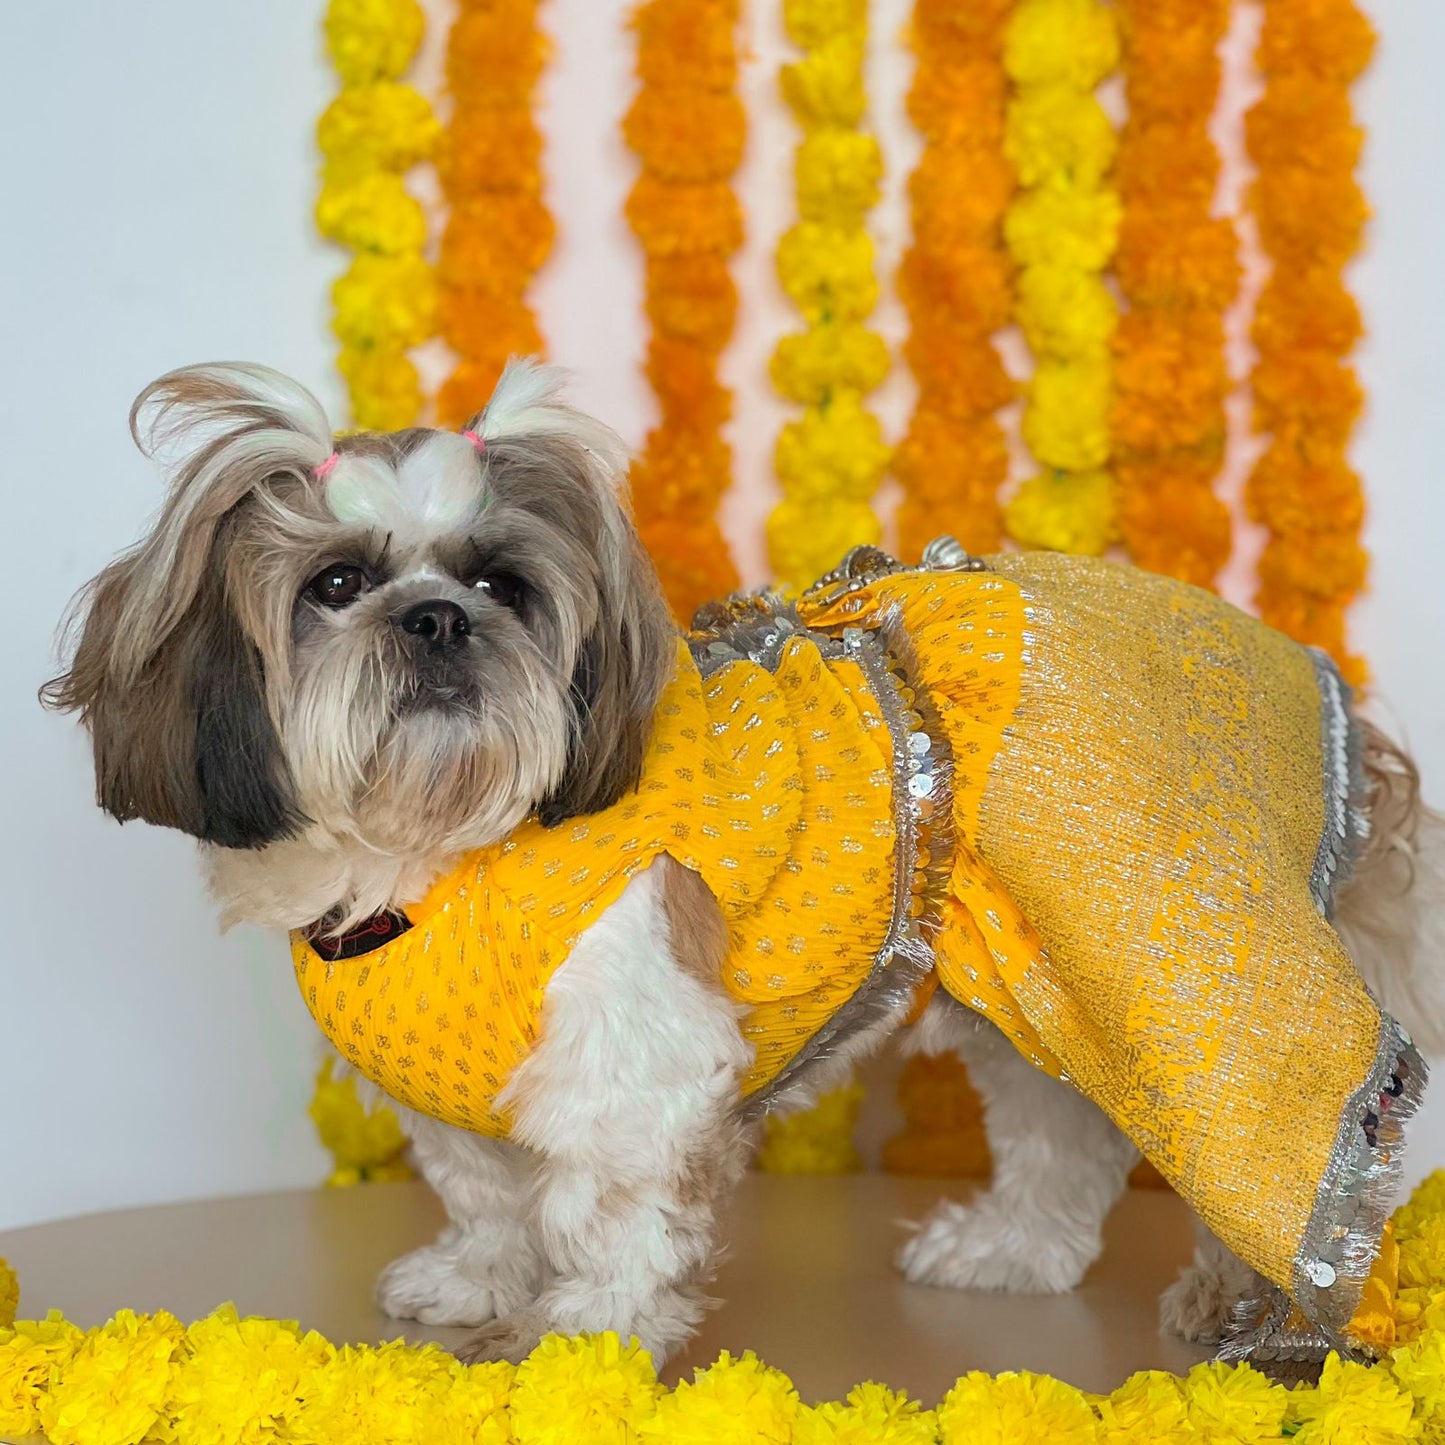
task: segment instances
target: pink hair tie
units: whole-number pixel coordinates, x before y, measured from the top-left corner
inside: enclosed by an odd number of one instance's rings
[[[468,429],[461,432],[461,436],[471,443],[478,454],[486,454],[486,444],[485,439],[473,430]]]
[[[333,451],[325,460],[313,469],[313,476],[319,480],[324,480],[335,468],[339,460],[339,452]]]

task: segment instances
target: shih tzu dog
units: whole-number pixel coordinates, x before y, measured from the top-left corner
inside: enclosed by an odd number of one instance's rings
[[[180,829],[198,839],[222,918],[299,932],[324,988],[336,961],[357,960],[350,1025],[312,1011],[341,1045],[395,1016],[396,1000],[366,994],[366,930],[441,939],[444,908],[424,928],[416,906],[480,849],[501,856],[524,831],[587,847],[587,821],[627,808],[664,715],[680,644],[624,506],[625,452],[608,429],[563,405],[550,369],[515,364],[468,430],[334,436],[320,404],[298,384],[259,366],[214,364],[178,370],[145,389],[132,415],[137,442],[169,468],[169,492],[150,534],[102,572],[80,600],[67,670],[46,690],[50,705],[78,712],[92,735],[99,802],[111,815]],[[664,1357],[688,1337],[703,1311],[718,1197],[741,1171],[754,1107],[742,1101],[755,1053],[738,996],[718,985],[728,935],[713,882],[664,851],[618,880],[605,908],[581,919],[565,958],[551,958],[535,1038],[483,1087],[484,1029],[454,1061],[468,1105],[433,1109],[425,1021],[413,1021],[416,1059],[369,1070],[403,1110],[417,1160],[451,1220],[437,1242],[394,1262],[379,1280],[379,1302],[391,1316],[480,1328],[470,1358],[521,1357],[544,1332],[618,1329]],[[984,1099],[995,1181],[968,1205],[942,1203],[905,1243],[899,1263],[912,1282],[1048,1293],[1074,1287],[1099,1251],[1101,1226],[1138,1154],[1090,1100],[1036,1068],[1011,1039],[941,991],[908,1030],[908,1048],[961,1052]],[[1382,743],[1373,749],[1373,840],[1340,899],[1335,923],[1378,998],[1427,1040],[1438,1011],[1431,909],[1444,895],[1440,824],[1420,806],[1411,766]],[[774,1102],[804,1103],[910,1013],[911,990],[878,991],[857,1021],[773,1071]],[[1194,1261],[1164,1298],[1165,1323],[1195,1339],[1214,1338],[1255,1278],[1219,1241],[1205,1233]],[[479,874],[449,891],[452,939],[487,883]],[[526,910],[508,935],[490,940],[499,957],[523,958]],[[427,1019],[446,1010],[439,982]]]

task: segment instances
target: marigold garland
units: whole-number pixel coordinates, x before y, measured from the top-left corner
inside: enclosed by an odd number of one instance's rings
[[[1115,178],[1125,205],[1115,270],[1129,306],[1115,338],[1115,395],[1112,416],[1120,532],[1133,560],[1148,569],[1209,587],[1229,555],[1232,540],[1229,512],[1212,488],[1223,457],[1226,432],[1224,401],[1230,385],[1224,358],[1224,317],[1238,290],[1237,240],[1231,221],[1210,215],[1220,161],[1208,133],[1221,77],[1217,49],[1229,26],[1229,0],[1120,0],[1129,117],[1122,134]]]
[[[1359,541],[1364,506],[1358,478],[1347,462],[1348,442],[1362,406],[1362,390],[1346,359],[1360,332],[1360,318],[1341,277],[1359,245],[1368,210],[1354,176],[1362,138],[1351,111],[1349,87],[1370,59],[1375,37],[1368,21],[1351,0],[1266,0],[1257,60],[1265,81],[1264,95],[1246,118],[1246,141],[1258,173],[1251,199],[1263,247],[1275,268],[1258,305],[1252,333],[1259,357],[1252,377],[1256,429],[1271,436],[1269,446],[1249,479],[1246,496],[1250,514],[1271,532],[1259,565],[1257,600],[1263,619],[1297,639],[1329,650],[1353,682],[1363,679],[1364,665],[1347,651],[1345,610],[1364,584],[1368,561]]]
[[[778,242],[777,265],[783,288],[807,322],[806,332],[783,338],[774,354],[770,374],[779,393],[804,407],[803,417],[784,426],[774,456],[783,498],[768,518],[767,531],[773,574],[785,584],[802,586],[830,568],[851,546],[879,539],[879,522],[870,505],[890,456],[877,421],[862,400],[883,378],[889,362],[886,346],[862,325],[878,298],[871,243],[863,219],[878,198],[883,164],[876,138],[859,129],[865,109],[862,68],[867,31],[867,0],[783,0],[784,26],[803,57],[782,69],[781,89],[803,133],[794,158],[799,221]]]
[[[324,163],[315,219],[323,235],[356,253],[350,267],[332,286],[333,330],[341,345],[337,365],[348,385],[353,420],[364,428],[397,429],[414,423],[423,405],[419,377],[406,351],[434,334],[436,313],[435,280],[423,254],[428,228],[421,204],[406,191],[405,172],[432,155],[440,130],[429,104],[415,89],[400,83],[422,38],[426,15],[417,0],[329,0],[325,20],[326,47],[343,87],[319,120],[317,136]]]
[[[1004,33],[1004,68],[1012,84],[1003,147],[1017,174],[1020,190],[1004,218],[1004,238],[1020,272],[1014,314],[1036,359],[1022,422],[1023,438],[1044,471],[1026,481],[1004,511],[1008,531],[1022,546],[1101,554],[1117,534],[1112,479],[1106,468],[1111,452],[1109,416],[1112,388],[1109,346],[1118,318],[1102,274],[1114,253],[1119,224],[1119,196],[1108,182],[1117,136],[1092,91],[1118,62],[1115,10],[1100,0],[1020,0]]]
[[[626,215],[646,257],[646,309],[651,329],[646,371],[661,413],[631,473],[637,527],[658,568],[665,593],[678,620],[687,622],[700,602],[732,591],[739,581],[717,521],[718,505],[731,480],[731,453],[720,432],[731,414],[731,395],[718,378],[718,360],[732,333],[737,299],[727,260],[741,246],[744,219],[729,181],[741,157],[747,122],[736,88],[739,0],[647,0],[636,13],[638,91],[623,123],[624,137],[640,159],[642,171],[627,200]]]
[[[863,1086],[855,1078],[839,1088],[822,1095],[810,1109],[787,1115],[769,1115],[765,1121],[763,1139],[753,1163],[761,1171],[782,1174],[834,1175],[859,1171],[863,1164],[853,1139],[864,1096]]]
[[[1106,1396],[1092,1396],[1054,1378],[1023,1372],[963,1375],[933,1411],[878,1383],[860,1384],[842,1401],[805,1405],[787,1376],[750,1353],[726,1353],[669,1391],[659,1384],[648,1352],[611,1334],[545,1338],[522,1364],[462,1365],[435,1345],[336,1346],[291,1322],[241,1317],[229,1303],[186,1329],[170,1315],[121,1312],[103,1326],[82,1331],[58,1314],[0,1328],[0,1433],[9,1438],[45,1432],[52,1445],[258,1445],[270,1439],[333,1445],[386,1440],[405,1445],[552,1445],[581,1440],[609,1445],[1017,1445],[1155,1445],[1167,1441],[1261,1442],[1292,1439],[1305,1445],[1394,1445],[1445,1438],[1445,1170],[1425,1181],[1395,1217],[1400,1291],[1379,1297],[1387,1311],[1378,1366],[1326,1359],[1318,1384],[1287,1389],[1246,1365],[1200,1364],[1181,1378],[1159,1371],[1139,1371]]]
[[[1008,474],[1008,450],[997,412],[1015,393],[992,337],[1010,319],[1011,266],[1002,246],[1002,220],[1014,191],[1015,174],[1003,150],[1006,87],[1001,65],[1005,27],[1014,0],[984,0],[965,6],[941,0],[915,0],[911,40],[917,63],[908,99],[909,114],[924,140],[924,151],[909,184],[913,240],[899,270],[898,287],[911,321],[904,352],[919,391],[907,432],[892,457],[892,470],[904,492],[897,516],[899,556],[912,559],[941,531],[956,535],[971,551],[983,553],[999,547],[1001,523],[997,494]]]
[[[525,292],[551,249],[555,228],[543,195],[541,166],[542,140],[532,113],[536,85],[549,51],[536,19],[540,0],[462,0],[447,43],[446,77],[453,110],[439,154],[440,177],[449,208],[439,259],[439,331],[460,359],[436,398],[440,422],[460,426],[483,405],[510,357],[543,354],[544,343]]]
[[[331,1153],[334,1167],[325,1184],[329,1187],[344,1187],[366,1182],[413,1178],[413,1171],[404,1158],[408,1143],[394,1110],[380,1102],[368,1108],[359,1097],[355,1076],[348,1072],[336,1076],[333,1057],[328,1055],[319,1066],[308,1111],[323,1146]]]

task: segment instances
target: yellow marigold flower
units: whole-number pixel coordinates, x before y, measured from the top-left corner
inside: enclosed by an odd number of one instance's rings
[[[428,224],[421,204],[408,193],[401,176],[378,170],[346,182],[325,183],[316,203],[317,225],[323,235],[351,249],[391,255],[420,250],[425,245]]]
[[[352,86],[401,76],[415,54],[424,32],[425,12],[417,0],[330,0],[324,20],[328,54],[344,83]]]
[[[373,169],[404,170],[433,154],[441,130],[428,102],[413,88],[387,81],[343,90],[332,101],[318,122],[318,143],[326,160],[328,174],[346,178]]]
[[[801,588],[837,564],[838,559],[853,546],[880,541],[881,529],[877,515],[867,502],[842,499],[830,502],[825,494],[783,499],[770,514],[766,524],[769,552],[778,579]]]
[[[1010,1372],[991,1377],[976,1370],[958,1380],[936,1411],[942,1445],[1014,1445],[1023,1440],[1049,1441],[1049,1445],[1093,1445],[1099,1438],[1099,1423],[1085,1396],[1077,1389],[1049,1377],[1025,1372]]]
[[[418,255],[390,256],[363,254],[356,256],[345,273],[332,285],[333,329],[343,345],[361,348],[379,345],[410,346],[418,344],[433,333],[437,302],[435,279],[429,265]]]
[[[336,1077],[333,1058],[328,1054],[319,1067],[308,1111],[323,1145],[332,1153],[335,1169],[328,1183],[334,1185],[382,1177],[407,1178],[412,1173],[400,1157],[408,1145],[395,1113],[383,1104],[368,1110],[359,1099],[354,1076],[347,1071]],[[364,351],[344,349],[337,363],[352,393],[357,424],[367,429],[394,430],[410,425],[420,404],[420,386],[415,367],[398,347]]]
[[[830,38],[851,31],[861,32],[867,21],[867,0],[783,0],[783,18],[787,35],[802,49],[812,49],[822,45]]]
[[[1112,478],[1104,470],[1070,473],[1044,472],[1026,481],[1005,508],[1005,522],[1010,535],[1025,548],[1053,550],[1084,555],[1101,556],[1117,538]]]
[[[1423,1223],[1435,1216],[1445,1214],[1445,1170],[1437,1170],[1421,1182],[1412,1193],[1408,1203],[1395,1212],[1394,1218],[1397,1238],[1402,1244],[1407,1237],[1415,1233]]]
[[[393,1340],[377,1348],[345,1346],[323,1359],[315,1359],[302,1374],[297,1391],[301,1401],[289,1417],[287,1437],[299,1441],[385,1441],[389,1445],[432,1445],[424,1426],[430,1410],[449,1387],[460,1366],[452,1356],[433,1345],[417,1347]]]
[[[14,1324],[19,1300],[19,1285],[15,1273],[6,1260],[0,1256],[0,1328]]]
[[[51,1445],[134,1445],[149,1433],[161,1416],[173,1369],[173,1361],[185,1335],[180,1322],[165,1311],[149,1316],[123,1310],[104,1326],[89,1332],[39,1403],[40,1425]]]
[[[1117,64],[1120,52],[1113,8],[1096,0],[1021,0],[1006,30],[1004,57],[1005,70],[1017,85],[1065,84],[1079,90],[1092,90]]]
[[[877,202],[884,168],[878,142],[872,135],[829,127],[806,135],[796,151],[795,170],[799,212],[804,221],[847,229],[860,227],[864,213]]]
[[[570,1338],[549,1334],[517,1369],[510,1400],[511,1429],[520,1445],[564,1445],[575,1440],[601,1445],[628,1445],[653,1414],[660,1391],[650,1355],[634,1338],[624,1346],[614,1331]]]
[[[1410,1393],[1415,1402],[1415,1415],[1427,1428],[1426,1439],[1445,1438],[1445,1333],[1438,1328],[1425,1331],[1415,1343],[1391,1350],[1388,1368],[1399,1385]]]
[[[1084,189],[1060,185],[1041,188],[1018,197],[1004,218],[1005,239],[1018,264],[1025,266],[1050,265],[1097,271],[1103,269],[1116,249],[1121,215],[1121,201],[1114,190]]]
[[[58,1311],[52,1311],[44,1321],[17,1320],[12,1328],[0,1329],[0,1437],[22,1437],[37,1434],[41,1428],[39,1409],[43,1393],[56,1373],[63,1371],[85,1338],[83,1332],[63,1318]]]
[[[872,497],[890,456],[877,419],[865,409],[857,393],[839,390],[826,407],[810,407],[800,420],[787,424],[780,434],[775,452],[776,473],[790,495],[815,501],[822,497],[863,501]]]
[[[1400,1240],[1400,1283],[1402,1287],[1439,1289],[1445,1286],[1445,1213],[1414,1219],[1409,1234]]]
[[[444,1391],[424,1401],[416,1430],[417,1438],[426,1445],[512,1445],[513,1439],[508,1420],[507,1405],[517,1368],[505,1361],[459,1368],[452,1374]]]
[[[1062,265],[1033,265],[1025,268],[1018,276],[1015,316],[1034,355],[1049,355],[1064,359],[1103,358],[1119,322],[1116,301],[1099,273]]]
[[[1093,95],[1058,84],[1027,89],[1008,105],[1004,152],[1015,168],[1019,183],[1029,188],[1048,181],[1065,181],[1084,188],[1097,186],[1110,169],[1117,147],[1116,133],[1102,107]]]
[[[1110,368],[1104,361],[1060,362],[1041,360],[1029,385],[1029,398],[1021,428],[1029,449],[1042,465],[1070,471],[1087,471],[1101,468],[1109,457]]]
[[[879,291],[873,272],[873,245],[864,231],[845,231],[805,222],[791,228],[779,241],[777,260],[778,273],[783,289],[812,326],[823,322],[861,320],[873,309]]]
[[[1290,1397],[1290,1416],[1300,1424],[1294,1438],[1298,1445],[1402,1445],[1420,1438],[1421,1424],[1413,1418],[1414,1399],[1384,1371],[1351,1362],[1343,1362],[1333,1353],[1327,1357],[1317,1389],[1295,1391]]]
[[[864,112],[863,61],[864,51],[861,36],[857,34],[837,34],[827,39],[798,62],[782,67],[780,84],[783,96],[804,128],[826,125],[845,127],[857,126]]]
[[[750,1350],[737,1360],[724,1350],[712,1366],[697,1371],[692,1382],[682,1382],[658,1402],[656,1413],[638,1429],[639,1439],[669,1445],[789,1445],[798,1408],[798,1395],[785,1374],[762,1363]]]
[[[1190,1422],[1207,1439],[1225,1440],[1244,1445],[1279,1440],[1289,1396],[1287,1391],[1247,1365],[1234,1366],[1212,1362],[1195,1366],[1185,1379],[1184,1389]]]
[[[1102,1422],[1101,1445],[1177,1445],[1199,1441],[1200,1437],[1189,1422],[1180,1379],[1161,1371],[1140,1371],[1097,1404]]]
[[[856,322],[814,328],[804,333],[783,337],[779,342],[769,368],[774,385],[783,396],[804,404],[818,404],[840,387],[866,394],[879,384],[890,367],[888,347],[881,337]]]
[[[863,1165],[852,1138],[860,1112],[864,1090],[856,1079],[821,1096],[811,1109],[787,1116],[770,1115],[765,1121],[764,1140],[755,1158],[756,1167],[771,1173],[825,1175],[857,1172]]]
[[[333,1152],[333,1171],[326,1182],[332,1188],[374,1180],[412,1177],[412,1172],[401,1155],[407,1144],[391,1111],[382,1106],[369,1116],[357,1101],[353,1117],[345,1104],[329,1095],[313,1098],[311,1109],[322,1143]],[[422,403],[420,379],[415,366],[400,347],[365,348],[343,347],[337,357],[337,367],[350,389],[354,422],[362,429],[397,430],[413,424]]]
[[[273,1439],[279,1426],[296,1410],[301,1378],[333,1357],[332,1348],[314,1331],[303,1336],[296,1323],[251,1317],[240,1319],[233,1304],[227,1303],[186,1330],[186,1348],[174,1372],[163,1412],[184,1445],[257,1445]]]
[[[794,1425],[793,1445],[933,1445],[937,1437],[937,1421],[933,1412],[924,1410],[904,1392],[897,1392],[870,1381],[849,1391],[846,1405],[830,1403],[800,1409]]]

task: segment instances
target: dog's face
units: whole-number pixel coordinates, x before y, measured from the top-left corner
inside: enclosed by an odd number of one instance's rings
[[[92,733],[100,804],[119,819],[141,817],[227,848],[258,848],[310,828],[400,857],[431,856],[494,842],[535,811],[546,823],[607,806],[637,781],[650,719],[669,667],[671,634],[652,571],[618,500],[623,456],[611,433],[557,403],[551,372],[513,367],[468,435],[429,430],[351,436],[336,444],[320,407],[301,387],[259,367],[191,367],[159,381],[136,402],[152,447],[175,452],[170,492],[152,534],[98,577],[86,594],[72,666],[46,692],[54,705],[79,710]]]

